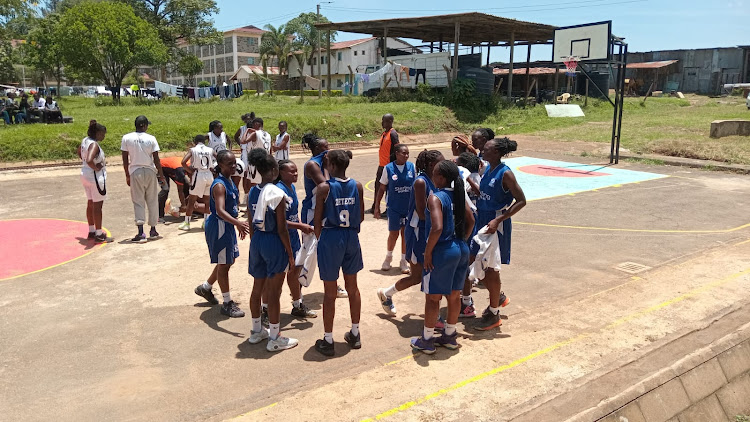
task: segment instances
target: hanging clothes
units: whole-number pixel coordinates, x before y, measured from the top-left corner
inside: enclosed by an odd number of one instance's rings
[[[405,75],[407,82],[410,82],[410,76],[409,74],[410,68],[405,66],[400,66],[399,69],[399,81],[402,82]]]
[[[185,88],[181,86],[177,86],[179,87],[176,87],[176,95],[179,97],[184,97],[186,93],[185,92]]]
[[[190,99],[196,100],[196,88],[195,88],[189,87],[191,88],[187,88],[188,94],[187,93],[188,99]]]
[[[422,75],[423,83],[427,84],[426,83],[426,69],[416,69],[416,75],[415,84],[417,84],[419,80],[419,76]]]
[[[321,80],[314,78],[310,76],[305,76],[305,80],[307,85],[308,85],[313,89],[318,90],[316,89],[320,89],[321,85]]]

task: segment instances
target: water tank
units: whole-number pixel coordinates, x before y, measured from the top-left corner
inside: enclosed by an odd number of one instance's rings
[[[481,68],[467,67],[463,68],[460,68],[458,72],[458,77],[460,78],[473,80],[475,81],[476,91],[479,94],[492,95],[493,91],[495,78],[493,74]]]

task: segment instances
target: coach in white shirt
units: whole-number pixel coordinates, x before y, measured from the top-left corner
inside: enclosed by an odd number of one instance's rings
[[[146,218],[146,207],[148,207],[148,218],[147,222],[151,227],[148,240],[154,240],[160,237],[155,227],[158,219],[158,197],[159,185],[164,183],[164,178],[158,152],[160,150],[156,138],[146,132],[150,123],[146,117],[142,115],[135,118],[135,125],[136,131],[123,136],[121,146],[123,164],[126,176],[126,181],[131,190],[131,197],[134,206],[135,222],[138,228],[138,233],[131,241],[137,243],[146,243],[147,239],[143,229]]]

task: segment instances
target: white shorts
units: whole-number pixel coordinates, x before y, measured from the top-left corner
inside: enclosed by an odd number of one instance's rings
[[[246,173],[246,169],[247,167],[245,162],[239,158],[236,158],[236,170],[235,174],[232,175],[232,177],[245,177]]]
[[[241,175],[245,178],[249,178],[248,171],[249,167],[249,163],[247,153],[248,152],[243,150],[241,153],[240,159],[242,162],[244,167],[243,168],[243,175]]]
[[[249,179],[251,183],[256,184],[260,184],[262,181],[262,177],[260,173],[256,170],[255,166],[249,165],[248,166],[247,179]]]
[[[95,176],[81,174],[80,179],[85,191],[87,200],[94,202],[101,202],[106,200],[106,170],[95,172]]]
[[[210,189],[214,179],[213,174],[209,171],[199,171],[195,170],[193,174],[190,187],[189,194],[201,197],[210,195]]]

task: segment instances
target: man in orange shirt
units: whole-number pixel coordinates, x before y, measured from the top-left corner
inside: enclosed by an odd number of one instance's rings
[[[393,128],[394,116],[389,113],[382,116],[382,126],[384,131],[381,137],[379,151],[379,164],[376,175],[375,182],[374,191],[378,193],[380,186],[380,181],[384,167],[389,163],[395,160],[395,147],[399,142],[399,137],[397,131]],[[368,213],[374,213],[376,205],[375,200],[373,200],[373,204]]]
[[[160,223],[164,223],[165,208],[170,189],[170,179],[177,183],[179,197],[182,211],[186,202],[185,200],[189,193],[190,180],[187,176],[181,163],[182,159],[181,155],[174,157],[166,157],[161,159],[162,168],[165,178],[165,182],[162,186],[158,195],[159,203],[159,217]]]

